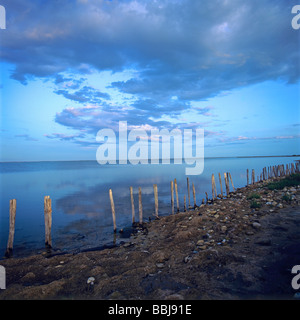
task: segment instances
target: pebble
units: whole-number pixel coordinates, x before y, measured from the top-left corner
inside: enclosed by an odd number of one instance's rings
[[[260,229],[261,228],[261,224],[257,222],[254,222],[252,225],[252,227],[256,229]]]
[[[164,263],[156,263],[157,268],[161,269],[162,268],[164,267]]]
[[[227,231],[227,227],[226,226],[222,226],[221,229],[222,232],[226,232]]]
[[[87,280],[87,284],[93,285],[95,281],[95,278],[93,277],[89,277]]]

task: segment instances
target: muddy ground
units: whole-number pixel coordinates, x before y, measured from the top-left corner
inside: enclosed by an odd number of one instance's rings
[[[239,189],[226,199],[220,199],[192,210],[165,217],[147,223],[132,236],[129,241],[118,247],[97,251],[83,252],[76,254],[40,254],[21,259],[13,258],[0,260],[0,264],[6,267],[7,289],[0,291],[0,299],[136,299],[174,300],[186,299],[296,299],[300,294],[290,286],[293,276],[291,270],[294,265],[300,265],[300,186],[277,191],[269,191],[262,182],[253,186]],[[261,197],[256,200],[261,204],[261,208],[250,208],[252,199],[247,199],[253,192]]]

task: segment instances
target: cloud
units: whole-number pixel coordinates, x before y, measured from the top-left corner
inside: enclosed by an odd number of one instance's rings
[[[283,140],[298,139],[300,138],[300,134],[296,134],[292,135],[284,135],[276,136],[258,137],[249,137],[245,136],[229,137],[225,137],[219,138],[219,141],[223,143],[236,143],[246,141],[268,140]]]
[[[5,61],[13,63],[16,67],[11,77],[25,83],[31,76],[40,77],[56,76],[60,72],[73,69],[80,73],[83,65],[98,70],[122,70],[134,66],[139,72],[139,77],[124,81],[115,81],[113,86],[124,92],[141,95],[145,98],[167,96],[176,94],[181,100],[192,100],[203,99],[233,88],[272,79],[282,78],[291,83],[295,83],[299,78],[299,64],[298,35],[290,26],[291,15],[290,6],[285,0],[272,1],[268,0],[254,0],[250,2],[220,0],[215,2],[187,0],[181,1],[104,1],[52,1],[45,3],[44,1],[24,2],[20,0],[11,0],[5,4],[9,15],[7,23],[9,27],[3,35],[1,57]]]
[[[76,140],[78,138],[82,138],[86,135],[82,134],[68,135],[61,133],[55,133],[51,134],[44,134],[44,136],[50,139],[58,139],[62,141],[67,141]]]
[[[10,76],[24,84],[32,79],[41,78],[52,81],[55,86],[54,92],[75,103],[76,108],[66,107],[55,115],[55,122],[65,127],[79,131],[78,136],[49,135],[48,138],[69,140],[74,142],[85,141],[80,135],[83,129],[86,135],[95,135],[100,128],[118,128],[118,121],[127,121],[130,126],[149,126],[155,128],[194,128],[208,124],[207,119],[216,117],[212,106],[194,107],[193,102],[204,101],[212,97],[227,95],[231,90],[270,80],[279,80],[289,84],[298,82],[300,78],[299,58],[299,33],[291,28],[291,5],[285,0],[254,0],[250,1],[234,0],[199,1],[191,0],[130,0],[110,1],[106,0],[72,1],[32,1],[10,0],[3,3],[7,11],[7,29],[2,33],[0,59],[15,66]],[[114,78],[106,88],[99,90],[88,82],[88,75],[109,71],[111,75],[128,71],[133,70],[131,77]],[[213,132],[208,129],[211,137],[223,137],[223,142],[246,141],[251,139],[240,137],[226,138],[223,131]],[[197,120],[185,122],[181,120],[188,111],[196,113]]]
[[[101,92],[91,87],[85,86],[84,87],[76,91],[70,92],[69,88],[67,89],[61,89],[54,91],[56,94],[63,95],[65,98],[76,102],[83,103],[98,104],[102,102],[102,99],[110,99],[110,98],[109,94]]]
[[[34,138],[27,134],[20,134],[13,136],[17,138],[22,138],[27,141],[38,141],[38,140]]]

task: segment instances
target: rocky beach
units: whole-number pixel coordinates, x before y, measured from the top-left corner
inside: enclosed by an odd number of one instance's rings
[[[270,186],[270,181],[265,181],[237,189],[227,197],[220,198],[187,211],[154,219],[135,229],[130,238],[119,246],[100,250],[92,250],[75,254],[69,253],[59,254],[55,252],[46,252],[24,258],[12,258],[0,260],[0,264],[6,268],[6,289],[0,291],[0,299],[59,299],[146,300],[245,299],[298,299],[299,293],[290,285],[294,275],[290,272],[294,265],[300,265],[300,184],[278,188]],[[280,182],[283,178],[276,178],[273,182]]]

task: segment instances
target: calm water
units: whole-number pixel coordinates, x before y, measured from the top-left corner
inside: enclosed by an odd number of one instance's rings
[[[95,161],[76,161],[72,162],[42,162],[20,163],[0,163],[0,197],[1,201],[0,214],[0,260],[4,253],[8,238],[9,216],[9,200],[15,198],[17,202],[16,227],[14,245],[14,256],[22,256],[42,250],[44,246],[44,224],[43,201],[45,195],[50,195],[52,202],[53,219],[52,228],[52,239],[54,248],[69,251],[79,250],[96,247],[112,243],[114,239],[110,203],[108,193],[109,187],[113,190],[116,212],[118,229],[126,227],[131,225],[131,212],[129,186],[133,186],[134,192],[136,215],[138,221],[138,187],[142,188],[143,211],[145,220],[154,214],[153,184],[158,184],[159,204],[159,215],[170,214],[170,181],[177,178],[180,205],[183,209],[183,196],[187,194],[185,169],[186,165],[107,165],[101,166]],[[222,158],[206,159],[204,163],[205,168],[203,174],[199,176],[190,176],[190,186],[194,183],[196,191],[197,205],[205,196],[205,190],[211,198],[211,173],[215,174],[227,172],[231,173],[235,187],[246,186],[246,169],[254,169],[257,174],[266,166],[291,163],[298,158],[294,157],[281,157],[267,158]],[[219,184],[217,179],[217,188],[219,194]],[[120,241],[119,234],[116,242]]]

